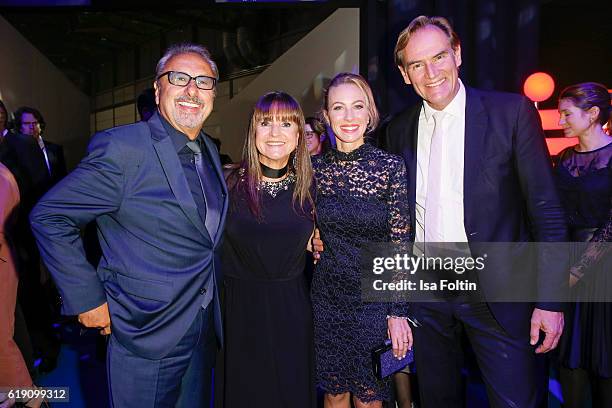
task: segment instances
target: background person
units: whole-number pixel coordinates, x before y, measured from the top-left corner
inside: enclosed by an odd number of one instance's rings
[[[561,152],[555,169],[558,185],[566,212],[572,241],[608,242],[612,241],[612,145],[612,138],[602,129],[606,123],[610,126],[612,111],[610,96],[605,86],[595,83],[582,83],[567,87],[560,94],[559,100],[560,124],[566,137],[578,137],[579,144],[566,148]],[[561,340],[560,352],[561,362],[560,377],[563,393],[564,407],[579,408],[586,402],[590,388],[594,408],[612,406],[612,303],[580,301],[570,305],[566,322],[567,328]],[[576,287],[580,294],[612,294],[612,279],[608,271],[597,273],[586,266],[594,263],[605,254],[592,255],[587,250],[570,270],[570,285]]]
[[[307,117],[305,120],[305,131],[307,147],[310,155],[317,155],[329,150],[329,141],[325,132],[325,127],[320,120],[314,117]]]
[[[18,282],[19,280],[13,255],[14,249],[11,242],[11,233],[16,216],[19,202],[19,192],[16,180],[6,166],[0,163],[0,279],[1,283],[0,288],[0,387],[32,387],[33,383],[21,353],[13,338],[14,334],[15,312]],[[40,402],[33,402],[27,406],[39,406]]]
[[[145,88],[139,95],[137,99],[137,110],[139,114],[141,121],[148,121],[151,117],[157,111],[157,107],[155,97],[155,92],[153,88]]]
[[[407,305],[403,303],[363,303],[361,299],[361,281],[360,250],[364,245],[377,242],[407,242],[410,237],[410,226],[408,204],[405,187],[406,173],[401,159],[365,143],[365,135],[377,127],[378,114],[370,87],[361,76],[343,72],[334,77],[325,93],[323,114],[336,136],[337,148],[315,157],[313,163],[317,188],[316,201],[317,224],[325,249],[313,275],[311,294],[314,318],[317,383],[325,393],[324,404],[326,408],[349,407],[352,393],[354,403],[357,408],[382,406],[382,401],[389,399],[389,379],[379,380],[373,374],[371,351],[391,337],[395,357],[404,356],[411,347],[412,337],[407,321]]]

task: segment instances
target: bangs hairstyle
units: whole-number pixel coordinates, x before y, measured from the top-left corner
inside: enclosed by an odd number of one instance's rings
[[[295,123],[298,128],[298,140],[296,150],[290,154],[288,161],[289,170],[294,172],[296,180],[292,201],[294,205],[299,204],[300,209],[304,211],[304,204],[308,202],[312,207],[313,201],[310,189],[312,184],[313,172],[309,154],[304,137],[304,115],[298,102],[291,96],[285,92],[275,91],[263,95],[257,102],[253,110],[247,135],[243,147],[242,159],[240,167],[244,175],[244,180],[234,183],[234,188],[242,188],[246,194],[251,212],[257,217],[261,218],[261,206],[260,193],[258,189],[259,184],[263,177],[260,164],[258,151],[256,145],[256,133],[258,125],[264,121],[280,120]]]
[[[343,84],[351,84],[356,86],[361,90],[365,97],[365,102],[369,120],[366,130],[366,134],[368,134],[375,130],[379,123],[379,115],[371,88],[367,82],[361,75],[345,72],[336,75],[331,81],[328,87],[325,89],[324,94],[323,116],[327,124],[331,126],[328,113],[329,109],[329,91],[333,88]]]
[[[406,28],[399,34],[394,51],[394,59],[397,66],[404,68],[404,64],[402,52],[406,47],[411,36],[417,31],[427,26],[433,26],[443,31],[448,38],[452,49],[456,51],[460,45],[460,40],[458,36],[447,19],[443,17],[436,16],[430,17],[422,15],[412,20]]]
[[[606,87],[601,84],[593,82],[587,82],[569,86],[562,90],[559,97],[559,102],[563,99],[569,99],[575,106],[584,111],[588,110],[595,106],[599,108],[599,113],[597,119],[599,124],[603,126],[608,123],[609,132],[612,125],[612,114],[611,97]]]

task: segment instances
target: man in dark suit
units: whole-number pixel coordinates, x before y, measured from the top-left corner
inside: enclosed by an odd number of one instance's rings
[[[411,84],[424,102],[399,114],[388,126],[384,144],[388,150],[403,156],[408,172],[408,183],[416,242],[469,242],[470,248],[484,242],[553,242],[566,240],[566,228],[538,115],[532,104],[522,96],[495,92],[485,92],[464,86],[457,76],[462,61],[459,39],[445,18],[419,16],[400,34],[395,50],[396,62],[406,84]],[[535,353],[544,353],[556,348],[563,326],[562,304],[553,302],[551,292],[559,282],[567,281],[563,256],[555,260],[539,258],[536,272],[505,267],[477,275],[482,293],[487,302],[472,302],[463,292],[436,303],[413,303],[413,313],[421,325],[415,329],[415,351],[421,398],[423,407],[460,407],[464,405],[461,383],[461,331],[465,331],[475,353],[486,384],[491,405],[497,407],[536,407],[542,398]],[[535,303],[497,303],[491,297],[510,287],[514,279],[520,279],[537,288]]]
[[[31,154],[26,157],[20,157],[21,160],[28,160],[28,165],[34,177],[38,179],[45,180],[42,187],[45,191],[66,175],[66,166],[62,146],[48,141],[44,141],[42,136],[46,127],[46,123],[43,116],[37,109],[25,106],[19,108],[15,113],[15,127],[18,132],[15,136],[25,139],[31,144]]]
[[[78,315],[80,323],[110,335],[107,358],[110,398],[114,407],[180,407],[209,406],[211,370],[216,351],[215,336],[222,342],[222,332],[218,287],[221,278],[217,255],[227,207],[227,194],[217,151],[209,137],[202,130],[202,125],[212,111],[218,74],[216,66],[205,47],[192,44],[179,44],[169,48],[158,63],[154,85],[158,110],[148,121],[111,129],[94,135],[86,156],[76,168],[41,199],[31,214],[31,222],[44,260],[55,279],[63,298],[63,313]],[[103,256],[96,271],[86,260],[78,230],[94,219],[97,223]]]

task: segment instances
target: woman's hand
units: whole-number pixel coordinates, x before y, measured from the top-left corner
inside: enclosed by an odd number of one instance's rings
[[[412,348],[413,340],[411,329],[406,319],[395,317],[389,317],[387,320],[389,337],[392,341],[392,347],[394,356],[399,359],[404,358],[407,352]]]

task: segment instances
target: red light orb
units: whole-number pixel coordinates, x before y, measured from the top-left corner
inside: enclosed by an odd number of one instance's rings
[[[524,93],[528,98],[534,102],[540,102],[546,100],[552,95],[555,86],[553,78],[549,74],[542,72],[538,72],[531,75],[525,80],[524,87]]]

